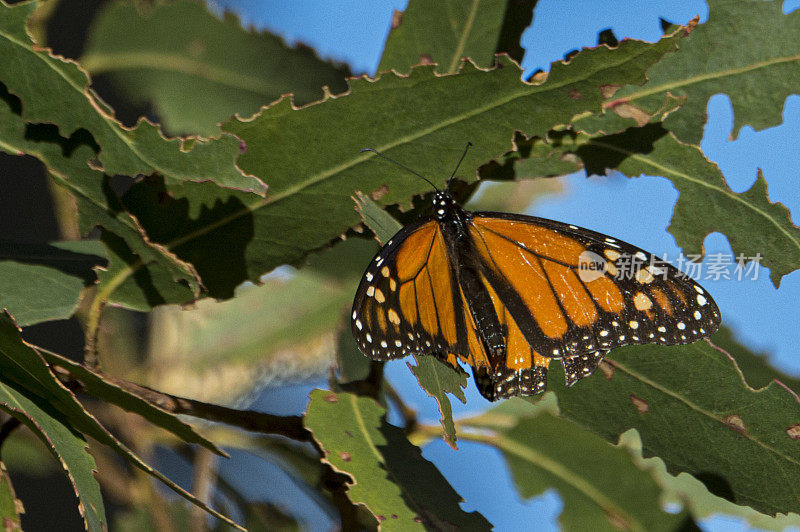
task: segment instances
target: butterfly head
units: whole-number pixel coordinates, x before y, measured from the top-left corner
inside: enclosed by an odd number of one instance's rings
[[[460,210],[459,206],[449,193],[445,191],[437,191],[433,197],[433,203],[434,215],[438,220],[442,220],[451,216],[455,211]]]

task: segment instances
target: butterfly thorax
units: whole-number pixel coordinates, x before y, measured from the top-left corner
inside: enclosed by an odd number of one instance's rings
[[[472,213],[462,208],[448,193],[439,191],[434,195],[434,213],[440,225],[448,251],[448,255],[455,279],[468,304],[468,309],[477,325],[477,333],[493,363],[497,359],[506,359],[506,346],[504,338],[504,331],[498,319],[489,293],[482,282],[483,274],[478,252],[470,235],[469,227],[472,222]]]
[[[471,217],[471,213],[463,209],[452,197],[449,193],[442,191],[438,191],[433,198],[434,215],[442,227],[445,233],[452,237],[456,241],[460,241],[468,238],[468,227]]]

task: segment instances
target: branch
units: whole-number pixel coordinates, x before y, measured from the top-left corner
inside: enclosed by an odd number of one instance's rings
[[[88,368],[83,367],[108,384],[117,387],[155,406],[173,414],[188,415],[234,426],[248,431],[283,436],[298,441],[307,442],[312,440],[310,432],[304,427],[300,416],[279,416],[251,410],[240,410],[177,396],[162,392],[102,373],[92,371]],[[67,364],[60,365],[56,362],[51,365],[51,369],[58,379],[71,390],[93,395],[77,377],[72,375]],[[46,351],[52,356],[63,359],[61,355],[36,347],[37,350]]]

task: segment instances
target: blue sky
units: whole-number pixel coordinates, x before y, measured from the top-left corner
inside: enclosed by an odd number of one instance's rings
[[[596,229],[673,260],[679,252],[673,237],[666,231],[678,193],[668,180],[658,177],[627,178],[619,175],[587,179],[582,173],[562,178],[566,193],[537,202],[528,213]],[[300,41],[315,47],[322,56],[347,61],[356,72],[375,73],[394,8],[402,10],[407,2],[397,0],[320,2],[307,0],[218,0],[215,4],[235,10],[246,23],[275,31],[291,42]],[[571,50],[596,45],[598,32],[611,27],[617,36],[655,41],[661,36],[659,17],[682,24],[699,14],[702,23],[708,16],[707,3],[693,0],[663,1],[539,0],[532,25],[521,39],[526,54],[522,64],[526,71],[549,70],[549,64]],[[741,192],[753,185],[758,167],[764,171],[771,200],[785,204],[797,222],[800,203],[796,173],[800,163],[800,96],[786,99],[783,125],[757,133],[746,126],[735,141],[731,141],[732,111],[726,95],[716,95],[708,104],[709,120],[701,148],[720,167],[733,191]],[[439,441],[426,447],[423,454],[435,462],[466,501],[465,510],[478,509],[501,530],[555,530],[562,503],[553,492],[527,501],[519,501],[502,458],[496,452],[479,445],[462,443],[457,453]],[[757,281],[700,280],[719,304],[726,324],[734,330],[738,339],[753,349],[769,353],[774,364],[788,373],[800,376],[800,359],[794,351],[800,340],[794,303],[800,299],[800,271],[784,277],[780,289],[775,289],[763,268]],[[389,364],[388,375],[419,409],[424,420],[436,422],[436,406],[419,388],[403,362]],[[726,237],[714,233],[705,239],[706,255],[732,254]],[[702,523],[706,530],[748,529],[740,520],[718,517]],[[486,406],[470,384],[467,406],[455,408],[458,414]],[[784,13],[797,8],[800,0],[784,2]],[[321,517],[308,516],[312,523]]]

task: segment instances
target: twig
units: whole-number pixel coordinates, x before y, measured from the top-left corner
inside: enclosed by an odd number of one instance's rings
[[[404,420],[404,430],[406,434],[413,432],[417,424],[417,413],[404,402],[402,398],[388,380],[384,380],[383,384],[387,399],[391,401],[399,409]]]
[[[193,492],[199,500],[207,504],[211,504],[211,493],[216,481],[216,458],[214,454],[206,448],[196,448],[194,459],[194,469]],[[202,531],[207,530],[207,520],[208,514],[202,509],[194,505],[191,510],[189,530]]]
[[[97,470],[95,474],[104,490],[117,504],[121,505],[134,506],[137,502],[137,494],[134,488],[134,482],[131,474],[123,468],[119,466],[115,460],[109,458],[102,446],[92,446],[91,453],[97,465]]]
[[[99,293],[95,293],[95,297],[92,302],[87,313],[86,338],[83,362],[86,367],[96,371],[100,371],[100,364],[97,352],[97,346],[99,335],[100,320],[103,309],[105,305],[105,300],[101,298]]]
[[[100,371],[100,361],[98,355],[97,347],[100,331],[101,315],[110,297],[117,288],[121,285],[136,271],[144,265],[143,260],[139,258],[127,268],[115,275],[99,289],[95,293],[87,314],[86,323],[86,339],[84,353],[84,365],[88,368],[96,371]]]
[[[172,395],[105,374],[92,371],[97,377],[170,413],[188,415],[234,426],[253,432],[279,435],[301,442],[311,441],[311,433],[304,427],[300,416],[279,416],[251,410],[240,410]],[[61,366],[56,363],[50,367],[53,372],[70,390],[91,393],[79,379],[71,374],[68,366]],[[52,355],[63,358],[59,355],[48,351]],[[37,346],[37,350],[44,350]]]

